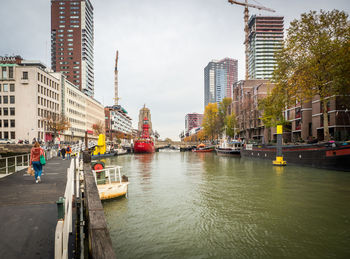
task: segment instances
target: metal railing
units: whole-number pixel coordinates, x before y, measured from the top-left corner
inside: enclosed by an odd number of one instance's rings
[[[30,152],[25,154],[0,158],[0,174],[3,174],[8,175],[24,169],[28,167],[29,167],[30,157]],[[46,160],[50,159],[55,156],[55,152],[52,150],[48,151],[45,151]]]
[[[5,174],[7,175],[21,170],[28,167],[29,166],[30,158],[30,154],[29,153],[25,154],[16,156],[12,156],[0,158],[0,174]]]
[[[83,142],[75,144],[74,144],[70,146],[71,149],[73,153],[76,153],[81,151],[85,149],[85,143]],[[91,141],[88,144],[88,148],[90,148],[96,145],[97,144]]]
[[[116,167],[108,167],[104,169],[100,170],[92,170],[93,175],[95,179],[96,184],[98,183],[97,178],[97,172],[98,174],[102,173],[105,173],[105,177],[108,179],[108,183],[110,184],[114,182],[118,182],[122,183],[122,179],[120,169],[123,167],[119,166],[114,166]],[[117,175],[117,170],[118,172],[118,178]]]
[[[79,154],[76,158],[71,160],[70,166],[67,170],[67,180],[66,187],[63,199],[64,201],[64,206],[63,218],[58,220],[56,227],[55,236],[55,259],[68,258],[68,249],[69,233],[72,233],[72,220],[73,196],[75,191],[75,187],[78,189],[75,185],[74,180],[76,176],[76,166],[79,160]]]

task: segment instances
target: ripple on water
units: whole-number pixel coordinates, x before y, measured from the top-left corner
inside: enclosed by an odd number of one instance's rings
[[[270,163],[229,158],[217,157],[213,154],[200,155],[189,153],[180,153],[164,154],[159,153],[152,156],[119,157],[115,162],[122,165],[130,180],[129,191],[129,198],[104,203],[105,212],[117,258],[307,258],[345,257],[350,254],[348,232],[344,231],[350,221],[350,209],[344,205],[350,200],[350,175],[290,166],[277,173]]]

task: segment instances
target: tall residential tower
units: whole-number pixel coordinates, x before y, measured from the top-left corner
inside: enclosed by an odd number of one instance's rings
[[[204,94],[205,98],[204,101],[204,106],[208,106],[208,103],[220,102],[223,98],[227,97],[232,98],[232,84],[238,80],[238,61],[234,59],[229,58],[225,58],[219,61],[215,60],[208,63],[208,64],[204,69]]]
[[[52,69],[56,72],[61,72],[65,74],[68,80],[74,84],[78,88],[90,96],[94,96],[94,34],[93,7],[90,0],[51,0],[51,62]]]
[[[249,45],[248,53],[249,51],[248,64],[248,75],[249,79],[269,79],[272,77],[272,73],[276,64],[276,61],[274,56],[276,52],[282,48],[283,39],[284,33],[284,16],[260,16],[252,15],[248,23],[249,29],[249,37],[248,41]]]

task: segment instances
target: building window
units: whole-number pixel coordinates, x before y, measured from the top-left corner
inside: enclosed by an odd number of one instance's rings
[[[9,67],[9,78],[12,79],[13,79],[13,67]]]
[[[15,102],[15,96],[10,96],[10,104],[14,104]]]
[[[3,92],[8,92],[8,84],[3,84]]]
[[[3,102],[4,104],[8,104],[8,96],[3,96]]]
[[[28,72],[27,71],[23,71],[22,78],[23,79],[28,79]]]
[[[3,114],[4,116],[8,116],[8,108],[3,108]]]
[[[13,116],[15,115],[15,109],[16,108],[12,107],[10,109],[10,115]],[[0,113],[0,115],[1,115],[1,114]]]
[[[8,139],[8,135],[9,137],[8,132],[4,132],[4,138],[7,139]]]
[[[2,120],[0,120],[0,127],[2,127]]]
[[[15,127],[15,120],[10,120],[10,127],[13,127],[11,128]]]
[[[12,131],[11,134],[11,139],[15,139],[15,132]]]
[[[8,125],[8,120],[4,120],[4,127],[7,128],[8,128],[9,124]],[[7,138],[8,138],[8,137],[7,136]]]
[[[6,67],[2,67],[2,79],[7,79],[7,71]]]

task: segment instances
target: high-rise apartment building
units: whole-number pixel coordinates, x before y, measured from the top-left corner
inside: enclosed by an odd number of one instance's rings
[[[90,96],[94,96],[94,34],[93,11],[93,7],[90,0],[51,0],[51,62],[52,69],[56,72],[61,72],[65,74],[68,80],[74,84],[78,89]]]
[[[238,80],[238,61],[234,59],[229,58],[225,58],[219,61],[215,60],[208,63],[208,64],[204,69],[204,106],[206,106],[210,103],[220,102],[223,98],[227,97],[232,98],[232,84]]]
[[[190,114],[186,114],[185,119],[185,132],[187,133],[194,128],[201,127],[201,126],[203,119],[204,114],[192,113],[188,113]]]
[[[248,73],[249,79],[269,79],[272,77],[272,73],[276,64],[276,61],[274,56],[277,51],[282,48],[282,45],[284,33],[284,16],[259,16],[253,15],[250,19],[248,24],[249,28],[249,46],[248,53],[249,51],[248,64]]]

